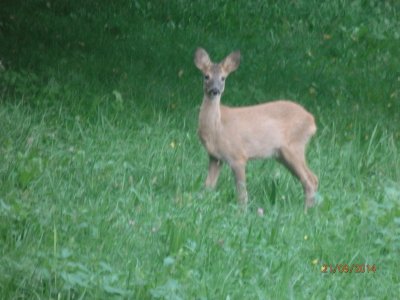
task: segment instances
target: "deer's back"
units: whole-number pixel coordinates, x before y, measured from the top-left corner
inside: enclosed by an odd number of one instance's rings
[[[252,106],[234,108],[225,106],[221,106],[221,133],[220,147],[225,148],[225,152],[231,152],[238,153],[247,159],[252,158],[273,156],[280,148],[294,143],[305,144],[316,131],[316,127],[314,117],[301,106],[291,101],[281,100]]]

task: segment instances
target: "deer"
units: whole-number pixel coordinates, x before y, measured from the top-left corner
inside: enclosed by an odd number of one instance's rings
[[[233,107],[226,106],[221,104],[221,97],[224,91],[226,78],[239,67],[241,54],[237,51],[231,53],[219,63],[212,62],[207,52],[202,48],[197,48],[194,57],[194,64],[203,73],[203,90],[204,94],[198,118],[198,134],[201,142],[208,154],[209,159],[207,176],[205,182],[205,188],[214,189],[217,183],[222,163],[228,164],[234,175],[239,204],[243,209],[247,210],[248,195],[246,185],[246,165],[249,160],[273,158],[284,165],[301,183],[305,195],[304,206],[304,212],[314,206],[318,185],[318,178],[307,166],[305,151],[310,138],[316,133],[317,127],[313,115],[300,105],[290,100],[277,100],[251,106]]]

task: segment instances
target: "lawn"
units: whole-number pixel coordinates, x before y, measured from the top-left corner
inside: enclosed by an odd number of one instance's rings
[[[400,293],[400,4],[396,1],[315,1],[177,1],[116,0],[112,1],[5,0],[0,9],[0,299],[396,299]],[[202,76],[193,63],[195,48],[204,47],[217,62],[234,50],[241,49],[242,64],[227,80],[222,103],[233,106],[249,105],[277,99],[295,99],[316,117],[318,130],[308,147],[307,156],[310,167],[319,178],[319,205],[304,214],[302,187],[287,170],[273,160],[250,162],[247,168],[249,208],[244,214],[238,207],[231,170],[224,166],[215,192],[204,190],[208,158],[197,136],[197,120],[202,98]]]

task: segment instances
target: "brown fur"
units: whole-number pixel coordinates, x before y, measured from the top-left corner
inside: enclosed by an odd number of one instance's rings
[[[204,95],[199,116],[199,128],[198,132],[201,140],[209,155],[209,169],[206,181],[206,187],[215,187],[218,177],[220,167],[224,161],[231,167],[234,174],[240,202],[245,209],[247,202],[247,195],[245,170],[246,164],[249,159],[274,157],[284,164],[302,183],[305,194],[305,211],[314,204],[314,200],[318,184],[318,179],[307,166],[305,158],[305,150],[308,140],[317,132],[314,117],[301,106],[291,101],[281,100],[253,106],[231,108],[220,104],[220,100],[225,86],[225,78],[240,65],[240,52],[233,52],[219,64],[212,63],[208,55],[204,49],[198,48],[195,54],[195,64],[203,73],[205,77],[204,84]]]

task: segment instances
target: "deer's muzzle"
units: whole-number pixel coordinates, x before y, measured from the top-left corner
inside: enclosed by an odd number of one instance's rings
[[[220,90],[217,88],[211,88],[213,89],[209,89],[208,92],[209,95],[214,97],[220,94]]]

